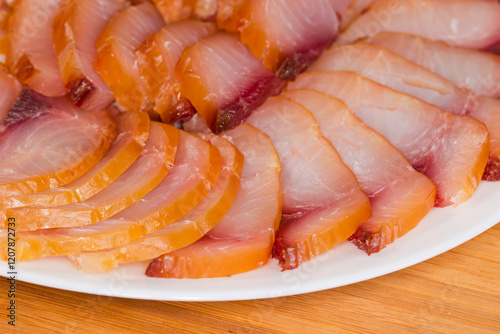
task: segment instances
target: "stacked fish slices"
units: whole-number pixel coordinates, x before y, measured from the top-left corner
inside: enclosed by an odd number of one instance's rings
[[[1,72],[0,127],[0,249],[7,250],[8,221],[15,221],[18,260],[32,260],[52,256],[67,257],[77,268],[94,273],[106,272],[129,262],[150,261],[145,274],[152,277],[191,278],[231,276],[264,266],[272,259],[284,270],[292,269],[348,240],[368,254],[377,253],[415,227],[433,207],[457,206],[472,196],[481,180],[500,181],[500,57],[488,52],[500,46],[500,3],[487,0],[411,0],[395,6],[391,1],[269,0],[154,1],[96,0],[20,0],[11,5],[2,2],[0,34],[3,63]],[[426,29],[432,21],[459,22],[438,28]],[[33,25],[36,12],[44,11],[48,19]],[[378,29],[363,29],[376,23]]]

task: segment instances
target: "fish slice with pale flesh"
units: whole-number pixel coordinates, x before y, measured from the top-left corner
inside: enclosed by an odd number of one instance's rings
[[[165,254],[187,246],[200,239],[225,217],[235,200],[240,185],[240,181],[243,164],[243,154],[226,139],[215,135],[198,133],[197,135],[218,148],[222,157],[222,168],[216,182],[200,203],[180,219],[156,231],[128,244],[115,248],[100,251],[88,252],[83,252],[70,257],[75,266],[88,272],[107,272],[112,270],[122,263],[150,260]]]
[[[0,126],[8,113],[10,109],[19,96],[21,91],[20,85],[15,78],[0,68]]]
[[[90,170],[72,182],[64,186],[34,193],[14,195],[14,196],[0,198],[0,210],[8,208],[31,206],[46,207],[61,206],[84,201],[99,192],[124,173],[127,168],[138,158],[144,147],[149,135],[150,121],[148,115],[142,112],[128,112],[117,116],[118,130],[118,136],[112,144],[106,156]]]
[[[372,210],[372,215],[366,222],[362,224],[350,238],[358,247],[369,254],[377,252],[414,228],[425,215],[434,207],[436,190],[434,184],[424,175],[414,170],[412,166],[400,152],[382,136],[367,126],[358,118],[339,100],[323,93],[311,90],[292,90],[284,93],[280,96],[299,103],[312,113],[319,125],[322,133],[333,145],[345,163],[355,175],[363,192],[369,196]]]
[[[117,13],[109,22],[96,43],[97,55],[94,62],[94,67],[96,71],[110,88],[115,98],[126,110],[147,111],[153,117],[157,116],[152,109],[152,104],[147,97],[147,92],[141,81],[139,71],[135,57],[135,50],[152,34],[162,28],[165,24],[161,16],[153,4],[149,2],[145,2],[136,6],[130,6]]]
[[[176,67],[176,75],[179,81],[182,95],[188,99],[213,132],[220,133],[235,127],[240,124],[259,106],[283,84],[253,56],[248,48],[241,43],[235,35],[224,32],[220,32],[202,39],[186,49]]]
[[[178,145],[178,130],[174,127],[152,122],[148,140],[140,155],[129,168],[115,180],[99,192],[85,201],[61,206],[51,207],[36,206],[6,209],[7,217],[14,217],[18,222],[17,231],[32,231],[38,229],[44,229],[62,227],[74,227],[90,225],[108,218],[130,206],[141,199],[158,185],[172,168]]]
[[[322,72],[309,72],[302,75],[294,82],[289,84],[288,89],[311,89],[320,91],[342,100],[352,112],[366,124],[382,135],[399,150],[403,153],[416,170],[422,172],[431,179],[437,187],[436,206],[457,205],[468,199],[475,191],[483,174],[489,155],[489,134],[485,125],[476,120],[466,116],[458,116],[444,111],[412,96],[398,92],[352,72],[338,71],[324,71]]]
[[[110,105],[114,98],[112,92],[99,75],[95,72],[93,64],[97,53],[95,45],[100,35],[110,19],[125,6],[127,0],[68,0],[63,2],[61,7],[54,19],[53,28],[53,41],[63,82],[73,103],[78,106],[87,109],[96,109],[105,108]]]
[[[460,115],[465,115],[477,119],[486,125],[490,135],[490,157],[483,176],[485,180],[500,180],[500,101],[489,97],[477,96],[472,92],[460,88],[444,78],[392,52],[375,45],[359,43],[358,44],[346,45],[332,48],[324,53],[318,61],[310,67],[310,71],[352,71],[395,90],[417,97],[424,101],[437,106],[445,111]]]
[[[29,90],[23,90],[20,97],[14,104],[5,118],[0,131],[0,197],[4,197],[41,191],[62,186],[71,182],[83,175],[100,161],[107,152],[117,133],[116,124],[107,111],[102,110],[90,111],[83,111],[74,107],[67,98],[48,98]]]
[[[254,55],[261,60],[265,67],[274,73],[280,78],[287,80],[292,80],[318,58],[322,51],[331,45],[337,36],[338,30],[337,15],[331,0],[249,0],[244,2],[234,14],[236,17],[230,20],[240,33],[241,41],[248,46]],[[230,29],[232,25],[227,25],[225,29]]]
[[[62,0],[19,0],[14,3],[12,15],[9,22],[8,31],[9,49],[7,55],[7,66],[20,82],[35,91],[46,96],[62,96],[66,94],[66,89],[63,83],[52,39],[53,26],[52,26],[54,18],[60,8]]]
[[[207,23],[194,20],[185,20],[166,25],[160,30],[149,37],[138,49],[135,53],[142,81],[147,91],[149,100],[154,104],[154,109],[161,117],[162,121],[170,124],[189,119],[195,112],[190,102],[182,96],[180,89],[180,84],[175,75],[175,68],[185,48],[195,43],[202,38],[211,35],[217,30],[213,23]]]
[[[449,80],[459,87],[467,89],[478,95],[491,96],[491,97],[500,98],[500,56],[485,52],[459,47],[452,46],[440,41],[434,41],[419,36],[401,33],[389,32],[384,32],[363,40],[363,43],[378,45],[385,49],[396,53],[414,63],[426,68],[431,71]]]
[[[282,196],[280,182],[280,173],[281,167],[279,158],[273,145],[266,135],[247,124],[243,124],[238,127],[225,133],[224,137],[232,141],[245,157],[245,162],[241,176],[241,184],[234,202],[229,211],[215,227],[211,230],[200,240],[188,246],[158,257],[152,261],[146,271],[146,275],[152,277],[175,278],[198,278],[230,276],[258,268],[266,264],[270,260],[274,239],[274,235],[279,223],[281,212]]]
[[[337,44],[347,44],[355,42],[365,37],[372,36],[378,33],[387,31],[413,34],[434,40],[440,40],[452,45],[481,50],[496,49],[500,44],[500,2],[488,0],[381,0],[373,3],[366,12],[357,19],[343,32],[338,36]]]
[[[292,269],[348,239],[356,230],[363,223],[370,217],[371,213],[368,197],[361,190],[357,180],[351,171],[342,161],[340,157],[328,140],[321,135],[319,127],[312,114],[297,103],[278,97],[273,97],[268,100],[249,117],[246,122],[267,134],[275,146],[282,164],[281,179],[283,190],[283,215],[273,250],[273,256],[278,259],[283,269]]]
[[[206,195],[217,180],[222,165],[221,156],[217,148],[200,139],[179,130],[178,135],[179,146],[175,159],[175,164],[167,175],[158,186],[134,204],[110,218],[90,225],[65,228],[43,229],[30,232],[19,232],[16,244],[19,261],[51,256],[78,254],[84,251],[94,251],[122,246],[127,244],[156,231],[180,218],[194,208]],[[178,130],[170,126],[152,122],[152,137],[157,128]],[[5,249],[5,244],[0,242],[0,248]],[[6,253],[2,252],[1,256],[5,257]]]

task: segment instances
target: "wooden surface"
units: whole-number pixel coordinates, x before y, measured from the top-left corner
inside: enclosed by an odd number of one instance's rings
[[[0,333],[209,333],[472,333],[500,333],[500,223],[493,228],[472,240],[446,253],[402,271],[353,285],[304,295],[256,301],[199,303],[161,302],[102,297],[58,290],[18,282],[16,300],[18,306],[15,332],[8,324],[4,315],[0,321]],[[0,285],[0,295],[2,315],[6,312],[8,284],[3,278]]]

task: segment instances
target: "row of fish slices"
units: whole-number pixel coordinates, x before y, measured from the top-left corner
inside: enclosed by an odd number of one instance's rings
[[[147,259],[148,253],[151,258],[172,250],[172,244],[178,248],[193,242],[202,236],[225,215],[236,195],[238,188],[242,164],[242,155],[224,139],[212,136],[202,136],[219,147],[224,156],[224,170],[219,173],[221,169],[220,155],[210,144],[175,128],[152,122],[148,142],[142,152],[150,152],[155,145],[158,152],[169,131],[171,139],[166,142],[174,147],[165,147],[167,154],[175,153],[175,164],[162,182],[140,200],[113,217],[94,224],[73,228],[63,227],[48,229],[40,229],[29,232],[21,232],[18,240],[20,260],[31,259],[53,255],[67,255],[85,251],[92,251],[126,245],[144,235],[153,233],[189,212],[191,216],[186,217],[184,222],[179,222],[169,231],[160,232],[148,239],[139,241],[144,248],[143,242],[153,242],[149,247],[150,253],[144,249],[143,259]],[[281,210],[279,174],[280,165],[272,146],[267,139],[267,145],[271,160],[262,159],[260,169],[271,167],[276,171],[268,173],[268,180],[274,179],[274,189],[266,199],[269,205],[274,205],[274,215],[267,234],[267,253],[269,258],[277,218]],[[133,164],[118,179],[95,196],[90,197],[90,201],[97,203],[109,189],[116,185],[123,191],[134,182],[131,175],[119,180],[129,169],[134,169]],[[265,175],[264,170],[253,171],[249,163],[247,168],[252,174]],[[218,184],[213,189],[216,193],[209,196],[208,192],[216,179]],[[260,137],[258,131],[253,129],[247,137]],[[171,243],[163,242],[164,248],[159,247],[158,239],[169,240],[170,235]],[[179,133],[179,150],[175,148],[175,133]],[[20,227],[34,221],[19,219]],[[256,265],[261,266],[265,253],[262,253]],[[258,187],[262,180],[249,182]],[[88,200],[76,205],[90,206]],[[93,270],[111,270],[109,266]],[[241,200],[243,206],[253,201]],[[7,215],[18,218],[18,212]],[[191,212],[199,202],[201,207]],[[87,270],[91,270],[88,265],[81,265]],[[49,213],[52,209],[60,210],[56,208],[45,208]],[[255,155],[256,151],[253,147],[251,155]],[[207,209],[213,211],[207,216]],[[132,251],[127,257],[134,254],[132,245]],[[249,225],[245,224],[244,228],[248,229]],[[247,145],[247,151],[252,147]],[[226,176],[219,177],[220,173]],[[209,202],[201,204],[204,200]],[[71,183],[68,188],[73,188]],[[115,193],[121,192],[115,189]],[[180,241],[184,238],[184,244]],[[140,156],[136,162],[141,160]],[[242,213],[248,215],[247,211]]]

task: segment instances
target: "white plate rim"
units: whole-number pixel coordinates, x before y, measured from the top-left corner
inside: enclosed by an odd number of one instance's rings
[[[455,208],[434,208],[420,223],[416,228],[379,253],[368,256],[350,243],[346,242],[326,253],[304,264],[296,270],[281,272],[276,260],[272,260],[266,266],[254,271],[226,278],[198,279],[160,279],[148,278],[143,274],[147,263],[140,263],[125,265],[108,274],[92,275],[77,270],[64,258],[52,258],[16,263],[17,280],[38,285],[65,290],[103,296],[164,301],[230,301],[272,298],[309,293],[356,283],[391,273],[411,266],[443,253],[475,237],[500,222],[500,183],[488,182],[481,182],[471,199]],[[5,261],[0,261],[0,275],[8,277],[9,270]]]

